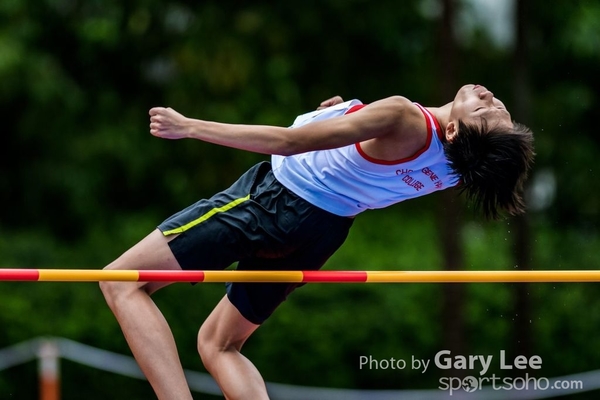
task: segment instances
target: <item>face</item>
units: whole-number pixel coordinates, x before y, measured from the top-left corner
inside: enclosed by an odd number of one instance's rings
[[[459,89],[454,99],[450,115],[450,121],[447,130],[450,134],[458,128],[458,119],[468,124],[481,124],[484,119],[488,126],[504,125],[510,128],[514,127],[510,114],[502,102],[498,99],[494,97],[493,93],[483,86],[470,84]]]

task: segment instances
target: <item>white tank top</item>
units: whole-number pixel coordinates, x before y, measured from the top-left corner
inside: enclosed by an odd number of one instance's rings
[[[458,178],[451,171],[444,153],[441,137],[442,132],[437,121],[429,111],[415,103],[423,112],[427,127],[427,140],[423,148],[410,157],[394,161],[376,160],[364,153],[358,143],[334,149],[314,151],[288,156],[272,155],[272,166],[275,177],[287,188],[313,205],[340,216],[354,216],[368,209],[384,208],[393,204],[454,186],[458,183]],[[340,116],[357,111],[364,106],[359,100],[352,100],[325,109],[298,116],[291,127],[295,128],[316,121]]]

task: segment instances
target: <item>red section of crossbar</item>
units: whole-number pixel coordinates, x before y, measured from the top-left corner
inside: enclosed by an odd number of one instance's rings
[[[303,271],[303,282],[367,282],[367,271]]]
[[[39,271],[36,269],[6,269],[2,268],[0,271],[0,276],[3,281],[39,281]]]
[[[143,270],[139,270],[139,277],[138,281],[143,282],[149,282],[153,281],[164,282],[200,282],[204,281],[205,275],[203,271],[165,271],[163,270],[159,271]]]

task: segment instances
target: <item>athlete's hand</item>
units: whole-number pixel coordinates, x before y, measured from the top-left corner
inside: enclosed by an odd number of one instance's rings
[[[317,110],[321,110],[334,105],[342,103],[343,101],[342,97],[339,96],[335,96],[322,102],[321,103]]]
[[[189,119],[171,108],[156,107],[149,110],[150,119],[150,133],[157,137],[168,139],[180,139],[188,136],[189,129]]]

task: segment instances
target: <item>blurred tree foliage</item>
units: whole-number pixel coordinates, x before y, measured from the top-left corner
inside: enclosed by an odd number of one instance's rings
[[[436,0],[391,1],[339,0],[272,2],[117,0],[3,0],[0,4],[0,99],[3,133],[0,149],[0,265],[7,267],[101,268],[155,227],[164,218],[199,198],[224,188],[253,163],[266,157],[198,142],[160,140],[149,136],[147,110],[154,105],[167,105],[194,117],[230,122],[288,125],[295,115],[314,108],[322,100],[336,94],[368,102],[398,93],[430,106],[438,98],[439,66],[445,63],[435,51],[440,6]],[[533,244],[531,265],[539,269],[600,268],[598,229],[600,206],[596,159],[600,153],[594,118],[598,108],[600,52],[600,6],[597,1],[553,2],[530,0],[528,43],[533,107],[531,126],[536,133],[538,158],[528,191]],[[246,353],[258,365],[267,380],[310,385],[370,388],[435,388],[443,371],[358,370],[358,356],[430,359],[442,347],[440,288],[435,285],[309,285],[296,293],[248,343]],[[0,283],[0,347],[41,335],[63,336],[105,349],[129,353],[119,329],[94,284]],[[543,358],[542,377],[597,369],[600,308],[599,287],[588,284],[539,284],[531,286],[533,350]],[[437,269],[442,265],[433,221],[436,195],[358,217],[348,242],[326,267],[333,269]],[[494,354],[512,345],[511,328],[514,323],[512,291],[505,285],[469,285],[464,311],[470,354]],[[171,323],[186,367],[202,370],[195,348],[195,331],[224,291],[220,285],[173,285],[155,296]],[[481,26],[462,39],[460,81],[485,83],[510,106],[510,47],[496,46]],[[483,222],[465,210],[466,226],[455,231],[464,241],[468,269],[511,269],[511,220],[494,223]],[[147,398],[149,387],[118,377],[65,364],[63,398]],[[0,397],[33,398],[35,391],[31,365],[0,372]],[[457,6],[468,16],[469,2],[458,1]]]

